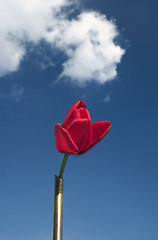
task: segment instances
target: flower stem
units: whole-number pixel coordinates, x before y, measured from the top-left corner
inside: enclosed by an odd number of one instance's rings
[[[67,159],[69,155],[65,154],[63,160],[60,171],[59,176],[61,178],[63,178],[63,176],[65,168],[67,161]]]

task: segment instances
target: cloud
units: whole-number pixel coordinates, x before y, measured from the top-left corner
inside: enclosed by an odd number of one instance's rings
[[[20,100],[23,94],[24,90],[24,88],[23,87],[19,87],[16,85],[14,85],[11,90],[11,91],[10,95],[13,100],[18,101]]]
[[[100,99],[96,102],[101,103],[109,103],[111,100],[111,92],[107,92],[109,93],[106,93],[105,97],[102,99]]]
[[[125,51],[119,46],[115,45],[114,40],[118,33],[115,25],[112,21],[108,21],[106,17],[98,13],[94,12],[84,12],[79,15],[78,19],[69,23],[69,27],[64,30],[63,37],[64,42],[61,43],[64,49],[68,56],[68,60],[63,64],[64,69],[60,77],[67,76],[73,80],[77,80],[81,84],[86,81],[86,82],[94,80],[102,84],[108,81],[113,79],[117,74],[116,70],[117,64],[121,62],[121,58]]]
[[[24,88],[19,86],[16,84],[12,86],[8,92],[0,92],[0,96],[6,98],[17,102],[21,100],[22,97],[24,92]]]
[[[63,62],[62,69],[59,79],[65,77],[82,85],[87,82],[94,80],[101,84],[102,84],[113,79],[117,76],[117,64],[120,63],[122,57],[125,52],[120,46],[116,45],[114,41],[119,33],[114,22],[107,20],[106,16],[93,11],[84,11],[74,18],[70,17],[75,1],[65,0],[26,0],[0,0],[0,33],[0,46],[1,50],[0,59],[0,76],[3,76],[8,73],[18,70],[21,62],[27,51],[26,52],[27,43],[31,42],[37,46],[41,40],[46,41],[53,49],[56,48],[62,51],[67,56],[67,60]]]
[[[104,103],[109,103],[111,99],[111,95],[112,94],[108,93],[107,94],[103,100]]]
[[[61,7],[68,4],[66,0],[60,0],[56,1],[52,0],[26,0],[28,1],[22,0],[0,0],[0,33],[1,31],[0,38],[0,48],[1,52],[0,57],[0,76],[2,76],[9,72],[16,71],[19,67],[19,65],[24,56],[26,52],[26,42],[33,42],[34,44],[38,44],[40,40],[45,39],[48,32],[48,28],[54,25],[53,21],[55,17],[55,15],[59,12]]]

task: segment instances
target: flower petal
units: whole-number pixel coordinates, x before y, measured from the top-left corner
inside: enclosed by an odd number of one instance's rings
[[[55,135],[56,147],[59,152],[67,154],[72,155],[78,154],[79,151],[72,139],[68,132],[68,131],[61,127],[60,126],[59,122],[57,125],[56,123],[55,130]]]
[[[91,140],[89,144],[80,154],[84,154],[85,153],[93,147],[98,143],[106,136],[109,131],[111,127],[111,126],[110,122],[106,121],[102,122],[98,122],[91,124]]]
[[[79,151],[79,152],[83,150],[88,144],[89,146],[90,138],[90,130],[91,120],[87,119],[75,119],[69,126],[67,129],[70,135],[73,140],[73,141],[77,147]]]
[[[76,118],[81,118],[79,117],[79,113],[78,111],[80,108],[84,108],[84,109],[86,108],[86,104],[82,101],[81,100],[79,101],[72,107],[64,121],[62,125],[63,128],[65,128],[69,125],[72,120]],[[74,110],[75,110],[77,111],[73,111]]]
[[[83,119],[87,119],[91,121],[91,119],[90,114],[88,110],[83,108],[80,108],[79,110],[80,118]]]

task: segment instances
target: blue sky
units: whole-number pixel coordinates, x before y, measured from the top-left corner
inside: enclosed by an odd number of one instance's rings
[[[158,26],[157,9],[158,5],[157,1],[91,0],[71,3],[65,0],[57,1],[25,1],[14,0],[14,4],[9,0],[0,2],[0,8],[3,13],[0,18],[0,46],[1,50],[0,63],[0,191],[0,240],[52,240],[54,191],[54,174],[58,175],[63,155],[56,151],[54,136],[54,127],[57,122],[62,123],[73,104],[79,100],[85,101],[93,122],[108,120],[112,125],[111,129],[106,138],[83,156],[69,156],[64,176],[64,240],[94,240],[98,239],[119,240],[157,240],[158,232],[158,191],[157,187],[158,177],[157,171],[158,167],[157,156],[158,115],[157,108],[158,103],[157,58]]]

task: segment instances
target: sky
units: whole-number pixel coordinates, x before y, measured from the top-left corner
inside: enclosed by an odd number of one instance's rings
[[[54,128],[57,123],[62,123],[70,109],[78,100],[85,101],[93,122],[109,120],[112,126],[107,136],[97,145],[85,154],[80,156],[69,156],[64,175],[63,240],[94,240],[98,239],[119,240],[157,240],[158,232],[158,190],[157,186],[158,180],[157,142],[158,102],[157,59],[158,25],[157,10],[158,4],[156,0],[131,0],[87,0],[81,1],[71,0],[1,0],[0,5],[0,151],[0,240],[48,240],[53,238],[54,179],[59,173],[63,155],[56,150],[54,135]]]

